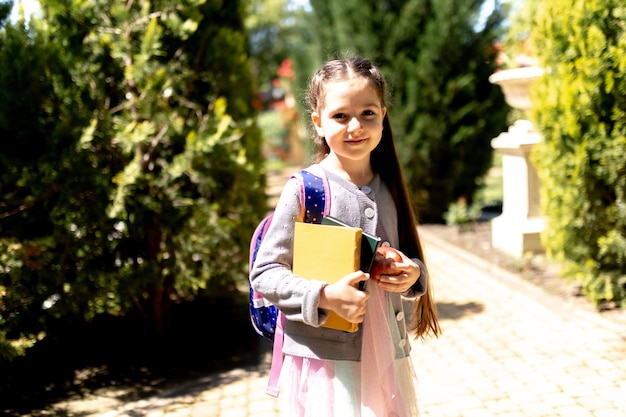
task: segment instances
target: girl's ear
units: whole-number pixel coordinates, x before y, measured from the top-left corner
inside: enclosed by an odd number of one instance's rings
[[[324,136],[323,129],[321,125],[321,119],[318,113],[314,111],[311,115],[311,119],[317,132],[318,136],[322,137]]]

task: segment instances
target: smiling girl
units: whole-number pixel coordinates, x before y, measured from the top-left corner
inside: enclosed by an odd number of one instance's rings
[[[357,271],[332,284],[302,278],[292,272],[294,224],[303,220],[298,179],[292,178],[286,183],[274,213],[274,218],[259,250],[250,278],[255,290],[279,308],[286,318],[283,349],[284,362],[280,378],[282,415],[292,417],[406,417],[418,415],[415,374],[410,355],[409,330],[417,337],[438,336],[440,331],[417,229],[416,217],[400,167],[388,118],[385,80],[379,69],[366,59],[354,58],[326,62],[311,78],[307,99],[315,133],[316,161],[306,170],[329,181],[330,215],[365,232],[381,237],[383,244],[398,249],[403,260],[393,263],[393,270],[401,273],[369,281],[364,292],[358,289],[358,282],[370,280],[369,274]],[[321,327],[330,310],[349,321],[360,324],[358,332],[350,333]],[[413,301],[412,318],[407,331],[403,300]]]

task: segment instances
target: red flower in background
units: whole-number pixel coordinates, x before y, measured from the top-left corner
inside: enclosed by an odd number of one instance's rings
[[[290,80],[294,80],[295,78],[295,74],[293,70],[292,60],[290,59],[286,59],[284,60],[283,60],[277,72],[280,77],[282,77],[286,78]]]

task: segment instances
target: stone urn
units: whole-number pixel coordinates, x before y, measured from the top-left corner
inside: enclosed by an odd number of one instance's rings
[[[507,132],[502,133],[491,141],[491,145],[502,157],[503,199],[502,214],[492,220],[492,246],[515,257],[521,257],[528,253],[541,253],[545,251],[539,238],[545,224],[539,208],[539,180],[535,169],[529,157],[533,147],[542,140],[540,134],[529,120],[521,119],[514,122]],[[536,66],[499,71],[490,76],[489,81],[500,86],[505,96],[505,100],[511,107],[521,110],[526,114],[532,107],[529,91],[532,83],[545,72]]]
[[[489,81],[493,84],[499,85],[504,93],[506,102],[513,108],[527,111],[531,109],[532,105],[529,92],[530,85],[539,77],[544,74],[544,69],[537,67],[523,67],[514,69],[502,70],[496,72],[489,77]]]

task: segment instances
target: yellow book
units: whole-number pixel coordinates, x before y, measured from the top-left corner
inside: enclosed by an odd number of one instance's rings
[[[353,272],[359,270],[362,233],[362,228],[296,222],[294,235],[293,272],[306,279],[317,280],[333,283]],[[331,311],[327,320],[323,325],[325,327],[350,332],[358,331],[358,324],[349,322]]]

